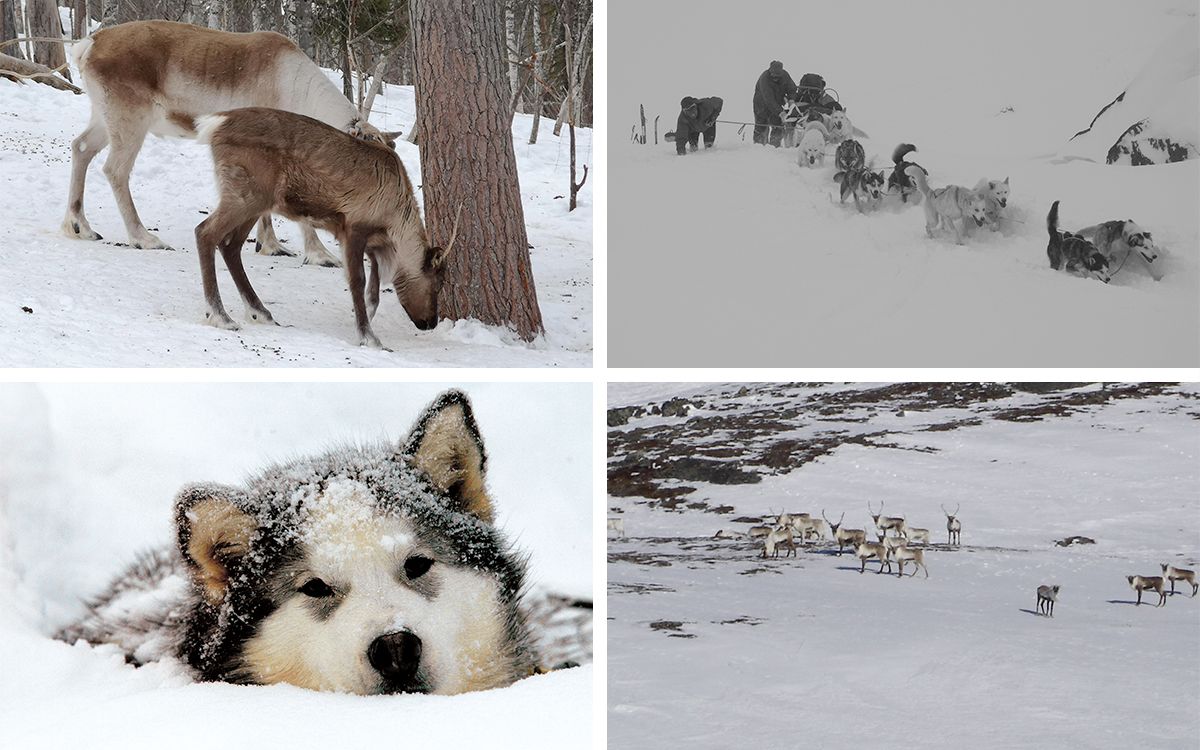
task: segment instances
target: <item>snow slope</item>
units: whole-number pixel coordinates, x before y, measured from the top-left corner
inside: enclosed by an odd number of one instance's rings
[[[508,330],[471,321],[443,322],[430,333],[416,330],[391,292],[384,295],[374,327],[389,352],[356,347],[350,301],[343,270],[301,266],[299,258],[267,258],[245,248],[243,259],[252,282],[282,328],[247,325],[233,334],[203,324],[203,302],[194,247],[194,228],[217,202],[208,148],[189,140],[148,138],[133,172],[132,189],[141,217],[175,251],[139,250],[113,244],[126,242],[123,225],[101,168],[106,151],[90,167],[85,202],[90,223],[106,240],[92,243],[65,239],[58,231],[65,208],[71,143],[89,117],[89,99],[37,85],[0,81],[0,203],[6,207],[0,216],[0,333],[5,343],[0,359],[3,366],[587,366],[591,360],[592,192],[589,184],[580,195],[580,208],[568,214],[566,203],[569,159],[566,130],[557,138],[544,126],[534,147],[527,144],[531,116],[516,115],[513,131],[534,275],[547,335],[528,345]],[[409,131],[416,120],[412,87],[387,87],[375,105],[372,122],[384,129]],[[242,307],[224,265],[218,261],[218,279],[232,317],[242,322]],[[396,147],[418,192],[421,181],[418,147],[403,141]],[[276,219],[276,232],[294,249],[302,249],[298,228]],[[581,162],[591,162],[591,129],[578,129],[577,150]],[[331,236],[322,237],[335,256],[340,254]]]
[[[1194,161],[1140,170],[1072,159],[1067,141],[1113,94],[1111,81],[1130,81],[1164,43],[1180,39],[1178,27],[1197,24],[1195,3],[1068,0],[1049,4],[1019,1],[1005,4],[927,0],[901,4],[825,4],[818,8],[761,4],[738,12],[705,12],[691,3],[658,3],[649,7],[613,6],[614,42],[631,51],[612,60],[610,283],[623,302],[611,312],[613,366],[1195,366],[1200,360],[1200,164]],[[832,163],[819,171],[798,168],[795,152],[755,147],[731,125],[718,125],[717,148],[686,159],[675,156],[673,144],[653,145],[653,117],[660,114],[659,133],[673,129],[680,95],[720,95],[727,101],[723,120],[749,121],[753,83],[772,58],[781,60],[794,77],[816,70],[838,91],[877,166],[890,166],[894,146],[913,142],[934,187],[1010,177],[1012,223],[1000,235],[986,232],[959,248],[948,233],[927,239],[922,209],[892,204],[866,217],[837,202]],[[1153,233],[1163,251],[1161,283],[1131,262],[1108,286],[1051,270],[1046,255],[1045,213],[1060,199],[1062,226],[1071,230],[1113,218],[1133,218]],[[647,107],[649,146],[628,142],[639,102]],[[663,33],[682,16],[696,26],[684,36]],[[646,69],[671,70],[670,75],[645,75]],[[810,27],[847,32],[807,34]]]
[[[142,550],[170,543],[170,502],[181,484],[198,479],[237,483],[270,462],[320,451],[340,442],[403,438],[422,407],[447,386],[430,384],[274,384],[0,385],[0,601],[0,747],[158,746],[211,747],[215,737],[228,746],[342,746],[348,731],[360,743],[426,742],[447,747],[520,740],[536,747],[553,747],[590,734],[592,666],[524,680],[511,688],[463,696],[352,696],[316,693],[284,686],[255,687],[191,683],[179,663],[165,662],[134,670],[110,647],[67,646],[47,635],[81,613],[81,600],[98,592]],[[466,385],[489,453],[489,480],[501,525],[530,557],[530,582],[535,591],[591,598],[591,387],[577,384],[497,385]]]
[[[624,519],[627,539],[609,539],[609,747],[778,747],[796,741],[812,747],[852,747],[889,737],[935,748],[1194,748],[1200,733],[1200,599],[1177,593],[1163,608],[1136,605],[1123,576],[1158,574],[1160,561],[1194,569],[1200,560],[1200,387],[1054,387],[1043,393],[925,385],[893,387],[748,384],[686,389],[696,408],[687,418],[637,417],[610,432],[610,493],[616,468],[639,464],[668,475],[675,459],[705,457],[759,474],[758,483],[719,485],[693,480],[656,480],[659,489],[694,486],[681,500],[610,496],[610,512]],[[759,560],[760,545],[710,538],[719,529],[747,529],[744,520],[787,509],[845,518],[846,528],[871,528],[867,502],[932,531],[928,579],[879,575],[827,541],[812,544],[793,558]],[[1053,620],[1036,615],[1035,588],[1043,583],[1063,586]],[[941,506],[961,505],[962,547],[948,548]],[[1092,537],[1096,545],[1059,547],[1051,541],[1075,534]],[[609,403],[629,405],[640,386],[620,387]],[[778,451],[791,451],[789,459],[767,466]]]

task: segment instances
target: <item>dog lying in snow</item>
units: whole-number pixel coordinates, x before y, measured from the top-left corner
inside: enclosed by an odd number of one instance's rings
[[[1162,275],[1155,263],[1160,255],[1150,233],[1131,220],[1113,220],[1079,230],[1078,235],[1092,239],[1096,249],[1107,258],[1110,264],[1125,265],[1129,259],[1145,268],[1155,281],[1161,280]]]
[[[428,407],[401,443],[342,449],[270,467],[239,487],[205,483],[184,486],[174,503],[176,545],[143,557],[91,605],[89,614],[57,635],[61,640],[116,644],[137,665],[166,657],[179,658],[199,680],[252,684],[288,683],[312,689],[365,694],[410,692],[452,694],[505,686],[540,670],[523,604],[525,560],[495,526],[492,501],[485,486],[486,451],[467,397],[449,390]]]
[[[1047,225],[1049,236],[1047,251],[1051,267],[1056,270],[1066,270],[1073,273],[1082,273],[1107,283],[1111,280],[1109,259],[1083,236],[1058,229],[1058,214],[1059,200],[1053,203],[1047,218]]]
[[[799,144],[799,151],[798,164],[802,167],[809,167],[824,166],[826,143],[828,139],[828,132],[820,122],[809,122],[806,126]]]
[[[932,239],[934,230],[940,225],[949,225],[954,231],[957,244],[962,245],[964,232],[970,231],[965,226],[971,221],[977,226],[981,226],[986,217],[986,203],[984,197],[980,194],[961,186],[951,185],[931,191],[927,183],[924,169],[916,165],[910,165],[906,170],[906,175],[917,187],[925,200],[926,227],[927,235]]]

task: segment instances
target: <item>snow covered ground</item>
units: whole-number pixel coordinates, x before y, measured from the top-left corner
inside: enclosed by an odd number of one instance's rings
[[[1200,732],[1200,598],[1177,593],[1163,608],[1137,605],[1125,575],[1158,575],[1160,561],[1195,569],[1200,556],[1200,386],[1130,389],[1106,397],[1096,386],[958,397],[966,389],[915,386],[902,395],[873,386],[786,385],[679,386],[675,392],[699,404],[685,417],[637,416],[610,431],[610,491],[616,467],[639,465],[667,475],[671,461],[706,456],[761,475],[759,483],[718,485],[692,479],[656,481],[658,489],[696,488],[681,498],[609,497],[610,514],[623,518],[628,538],[609,537],[609,747],[780,747],[797,740],[814,747],[852,747],[896,736],[903,743],[942,748],[1195,748]],[[846,528],[871,528],[867,502],[932,531],[928,579],[879,575],[827,541],[802,549],[796,558],[758,559],[761,545],[711,538],[718,529],[746,530],[744,519],[784,510],[845,517]],[[662,402],[672,394],[652,385],[612,386],[609,407]],[[1037,616],[1034,589],[1043,583],[1063,586],[1053,620]],[[948,549],[942,506],[961,505],[962,547]],[[1074,534],[1091,537],[1095,545],[1060,547],[1052,542]]]
[[[532,116],[516,115],[513,129],[533,270],[547,335],[528,345],[508,330],[471,321],[443,322],[429,333],[416,330],[391,292],[382,299],[374,327],[389,352],[358,348],[344,271],[300,265],[300,258],[260,257],[248,245],[242,255],[250,279],[281,327],[245,326],[233,333],[206,326],[193,229],[217,202],[208,147],[189,140],[148,138],[133,171],[132,190],[141,217],[175,251],[135,249],[116,245],[127,240],[112,194],[100,169],[107,150],[90,167],[85,202],[90,223],[105,239],[101,243],[70,240],[58,233],[65,207],[70,167],[70,144],[89,119],[89,98],[36,85],[0,80],[0,231],[0,330],[4,343],[0,356],[2,366],[286,366],[440,367],[589,366],[592,348],[592,195],[590,183],[581,191],[579,209],[567,212],[569,153],[567,131],[558,138],[542,126],[536,146],[527,144]],[[374,108],[371,121],[383,129],[410,131],[415,119],[412,87],[388,87]],[[397,147],[419,196],[421,180],[418,147],[403,141]],[[233,318],[242,321],[242,307],[224,265],[218,261],[218,279]],[[276,219],[276,232],[294,249],[301,248],[299,230],[291,223]],[[576,130],[579,162],[591,164],[591,129]],[[322,238],[335,255],[341,254],[329,234]]]
[[[470,745],[557,747],[591,735],[592,666],[527,679],[509,688],[460,696],[353,696],[312,692],[288,686],[256,687],[191,683],[179,664],[163,662],[134,670],[110,647],[68,646],[47,636],[81,612],[81,600],[98,592],[142,550],[171,541],[170,503],[180,484],[201,479],[235,483],[273,461],[320,451],[342,441],[401,440],[424,405],[447,386],[427,384],[0,385],[0,602],[0,747],[174,747],[341,747],[348,738],[378,746],[420,742],[444,748]],[[531,557],[530,581],[535,590],[591,598],[591,388],[589,384],[466,385],[489,453],[489,480],[501,525]]]
[[[1181,85],[1192,79],[1200,49],[1194,1],[1068,0],[1053,3],[923,0],[914,3],[762,4],[710,12],[692,3],[613,4],[613,43],[626,52],[611,59],[610,284],[622,303],[611,308],[611,363],[616,366],[1196,366],[1200,361],[1200,162],[1133,168],[1082,160],[1070,139],[1154,60],[1177,60]],[[753,84],[772,59],[781,60],[794,78],[815,70],[837,90],[877,167],[890,166],[894,146],[909,141],[920,150],[910,158],[930,171],[930,184],[974,186],[982,177],[1011,179],[1010,224],[1001,234],[986,232],[959,248],[948,233],[926,238],[923,210],[892,203],[870,216],[838,203],[831,157],[823,169],[801,169],[793,151],[756,147],[729,124],[719,124],[716,149],[682,159],[671,143],[652,144],[655,115],[660,136],[674,127],[682,95],[723,97],[722,120],[750,121]],[[1053,200],[1061,200],[1061,227],[1073,230],[1106,220],[1132,218],[1152,232],[1163,252],[1160,283],[1131,261],[1108,286],[1049,268],[1045,216]],[[639,103],[646,105],[648,146],[629,142]],[[666,34],[681,18],[688,18],[688,34]],[[1163,45],[1190,45],[1163,53]]]

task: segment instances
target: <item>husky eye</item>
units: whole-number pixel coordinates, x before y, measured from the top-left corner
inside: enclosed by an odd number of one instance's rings
[[[415,555],[406,560],[404,564],[405,575],[410,579],[416,579],[422,576],[430,569],[434,562],[431,558]]]
[[[318,578],[314,578],[305,583],[298,591],[310,597],[321,598],[332,596],[334,593],[331,587],[322,580]]]

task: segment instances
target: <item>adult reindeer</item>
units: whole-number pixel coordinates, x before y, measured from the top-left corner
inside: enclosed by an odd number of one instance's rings
[[[83,204],[86,172],[93,158],[107,146],[111,148],[104,168],[132,245],[139,248],[161,248],[167,246],[144,226],[134,205],[129,186],[130,173],[147,133],[195,138],[197,117],[239,107],[262,106],[303,114],[364,139],[388,143],[396,134],[382,133],[360,119],[359,113],[317,66],[289,39],[273,32],[233,33],[166,21],[137,21],[102,29],[74,46],[73,53],[93,104],[89,126],[72,142],[72,171],[67,214],[61,228],[68,237],[89,240],[101,239],[85,219]],[[304,263],[332,266],[339,265],[307,222],[301,222],[305,247]],[[276,238],[268,214],[259,221],[257,250],[264,255],[293,255]]]
[[[879,511],[874,511],[871,507],[870,501],[868,501],[869,514],[872,518],[878,530],[886,534],[890,530],[901,536],[907,536],[907,527],[906,520],[901,517],[881,517],[884,504],[882,500]]]
[[[948,544],[960,545],[960,540],[961,522],[956,518],[960,508],[960,504],[958,504],[953,514],[945,510],[944,505],[940,506],[947,518]]]

